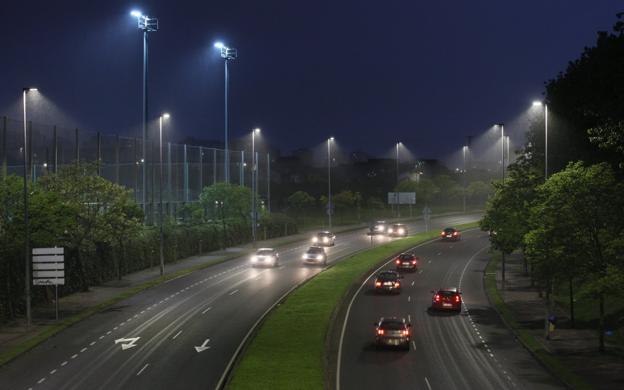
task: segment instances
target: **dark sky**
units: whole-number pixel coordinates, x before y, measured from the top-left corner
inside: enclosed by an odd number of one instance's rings
[[[384,152],[400,139],[419,156],[444,156],[458,149],[467,135],[483,133],[493,122],[515,117],[543,92],[543,83],[564,69],[568,61],[577,58],[583,47],[594,44],[597,30],[610,30],[615,21],[615,13],[624,9],[622,2],[569,0],[375,1],[369,0],[329,1],[259,0],[197,1],[6,1],[0,11],[0,113],[19,119],[18,105],[22,86],[35,85],[57,109],[31,113],[35,121],[87,128],[112,133],[137,134],[141,119],[141,73],[142,39],[129,12],[133,7],[160,19],[160,31],[150,34],[150,116],[156,118],[164,109],[172,114],[172,138],[196,137],[215,139],[223,138],[223,64],[212,44],[218,38],[239,50],[239,59],[231,64],[231,136],[245,135],[252,127],[261,126],[268,141],[286,151],[301,147],[312,147],[334,134],[342,148]]]

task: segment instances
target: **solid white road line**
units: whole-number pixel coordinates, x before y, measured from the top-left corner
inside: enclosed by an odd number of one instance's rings
[[[149,366],[149,363],[148,363],[135,375],[138,376]]]
[[[212,307],[210,307],[206,308],[203,312],[202,310],[202,314],[204,314],[212,309]]]
[[[176,339],[182,332],[182,330],[181,330],[175,334],[172,338],[172,340]]]

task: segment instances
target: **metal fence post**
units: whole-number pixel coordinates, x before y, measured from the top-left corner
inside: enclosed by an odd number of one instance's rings
[[[187,150],[187,146],[185,143],[183,146],[183,175],[184,197],[184,201],[187,202],[189,201],[189,193],[188,172]]]
[[[271,210],[271,191],[270,184],[271,186],[270,167],[270,161],[271,163],[270,157],[270,153],[267,153],[267,210],[270,214]]]
[[[58,138],[57,127],[58,126],[54,125],[53,130],[53,171],[56,175],[58,172]]]
[[[169,141],[167,144],[167,193],[167,197],[168,211],[169,217],[171,217],[172,205],[172,171],[171,148],[171,144]]]
[[[97,175],[101,177],[102,154],[101,156],[101,134],[99,131],[96,134],[97,148],[97,160],[96,164],[97,168]]]
[[[33,153],[32,132],[32,121],[28,121],[28,146],[29,144],[28,151],[28,171],[27,171],[31,176],[31,180],[34,184],[35,177],[32,173],[33,161]]]
[[[245,160],[244,151],[245,150],[241,151],[240,174],[240,179],[239,181],[241,186],[244,186],[245,181],[244,174],[244,170]]]
[[[216,152],[216,148],[213,148],[213,183],[211,184],[215,184],[217,180],[217,161]]]
[[[79,144],[79,130],[77,127],[75,130],[75,162],[77,166],[79,163],[79,149],[80,151]]]
[[[203,188],[203,150],[202,146],[199,146],[199,195],[197,196],[200,196],[202,192]]]
[[[135,201],[139,204],[138,183],[139,160],[138,153],[138,141],[136,137],[134,139],[134,187]]]
[[[118,134],[116,135],[115,146],[115,183],[119,185],[120,183],[120,138]]]
[[[3,180],[6,178],[7,174],[7,117],[5,116],[3,117],[2,136],[2,174]]]

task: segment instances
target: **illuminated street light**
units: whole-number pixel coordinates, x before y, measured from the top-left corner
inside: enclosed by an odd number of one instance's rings
[[[334,140],[334,137],[330,137],[327,141],[328,168],[328,202],[327,206],[328,222],[328,229],[331,230],[332,228],[332,212],[333,214],[332,205],[331,180],[331,144]]]
[[[548,178],[548,105],[540,101],[535,101],[532,103],[533,107],[544,107],[544,128],[545,150],[545,157],[544,155],[545,161],[545,180],[549,179]]]
[[[255,149],[255,136],[260,133],[261,129],[255,128],[252,132],[252,164],[251,173],[252,195],[252,238],[253,246],[255,249],[256,241],[256,234],[257,214],[256,203],[257,181],[257,161]]]
[[[466,145],[462,147],[463,157],[463,169],[462,173],[463,183],[463,212],[466,213],[466,172],[467,174],[466,167],[466,155],[468,150],[468,146]]]
[[[229,183],[230,179],[229,168],[229,152],[228,129],[228,103],[229,81],[228,62],[237,58],[237,50],[226,46],[221,42],[215,42],[214,47],[220,51],[220,55],[224,60],[225,84],[224,98],[225,102],[224,107],[224,168],[225,183]]]
[[[148,94],[147,90],[148,70],[148,33],[158,31],[158,19],[150,17],[137,10],[133,10],[129,14],[136,18],[138,29],[143,31],[143,112],[142,135],[142,160],[146,161],[147,126],[148,116]],[[146,193],[147,187],[146,182],[147,178],[146,167],[147,164],[143,164],[142,169],[142,205],[144,213],[144,221],[147,215],[146,204]]]
[[[23,104],[23,134],[24,138],[23,169],[23,189],[24,211],[25,237],[25,291],[26,307],[27,327],[30,327],[32,319],[31,314],[31,291],[30,286],[31,282],[30,269],[30,235],[29,212],[28,172],[29,171],[28,162],[29,148],[28,139],[27,101],[27,93],[39,91],[37,88],[29,87],[24,87],[22,96]]]
[[[162,276],[164,273],[164,243],[163,220],[163,152],[163,119],[169,119],[170,115],[167,113],[163,113],[159,118],[159,153],[160,157],[159,172],[159,224],[160,258],[160,275]]]

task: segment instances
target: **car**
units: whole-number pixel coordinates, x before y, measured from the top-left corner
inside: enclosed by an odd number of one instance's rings
[[[461,239],[461,234],[457,229],[450,227],[446,227],[448,228],[443,229],[440,234],[442,240],[444,240],[457,241]]]
[[[313,245],[314,244],[320,246],[334,246],[335,244],[335,235],[332,233],[328,231],[322,231],[318,233],[312,238]]]
[[[397,271],[408,270],[413,272],[417,270],[419,258],[412,253],[402,253],[395,259],[395,263]]]
[[[386,221],[380,220],[378,220],[373,223],[370,229],[372,235],[373,234],[386,234],[387,226],[387,225]]]
[[[379,321],[374,323],[375,329],[375,344],[379,347],[398,347],[408,351],[412,332],[412,325],[403,318],[393,317],[382,317]]]
[[[387,292],[399,294],[401,291],[401,284],[400,279],[402,279],[401,275],[395,271],[382,271],[376,275],[374,284],[376,292]]]
[[[461,312],[462,302],[461,293],[458,288],[454,287],[449,287],[445,288],[441,288],[436,291],[432,290],[433,295],[431,308],[441,310],[449,310],[454,311]]]
[[[252,267],[265,266],[269,265],[275,267],[279,266],[279,253],[275,249],[271,248],[259,248],[254,255],[251,256],[251,261]]]
[[[406,237],[408,234],[408,230],[406,224],[397,223],[388,227],[387,232],[388,235],[392,237]]]
[[[303,254],[302,258],[305,264],[318,264],[327,265],[327,256],[325,251],[323,247],[317,246],[312,246]]]

